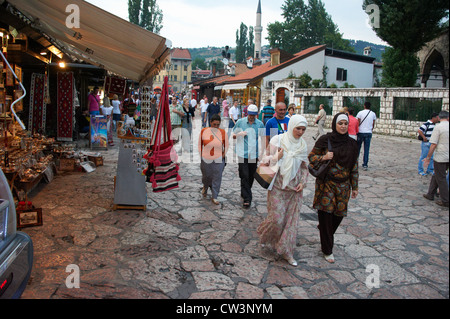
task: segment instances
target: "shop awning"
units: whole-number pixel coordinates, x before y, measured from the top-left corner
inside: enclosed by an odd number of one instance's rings
[[[171,44],[168,40],[105,11],[89,3],[82,0],[8,0],[8,2],[31,21],[33,27],[52,38],[67,55],[86,62],[103,68],[115,74],[138,82],[142,82],[157,74],[169,57]],[[79,26],[74,24],[79,16]]]
[[[221,89],[225,90],[241,90],[246,89],[249,84],[248,82],[244,83],[228,84],[227,84]]]

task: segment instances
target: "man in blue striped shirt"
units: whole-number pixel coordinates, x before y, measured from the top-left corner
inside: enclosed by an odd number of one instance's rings
[[[439,122],[439,118],[438,113],[433,113],[430,119],[421,126],[418,131],[419,136],[419,140],[422,140],[421,149],[421,154],[418,165],[418,174],[422,176],[432,175],[434,172],[433,157],[431,159],[426,172],[424,172],[423,161],[427,156],[431,145],[429,141],[432,135],[435,125]]]

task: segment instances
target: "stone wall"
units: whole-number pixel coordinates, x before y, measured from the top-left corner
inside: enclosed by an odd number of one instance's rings
[[[444,88],[443,89],[419,88],[383,88],[351,89],[296,89],[290,80],[274,82],[272,89],[272,100],[275,95],[276,90],[283,87],[289,89],[290,95],[289,94],[290,103],[294,103],[296,97],[301,97],[301,107],[299,112],[307,118],[312,126],[318,114],[303,114],[305,97],[310,97],[314,96],[321,97],[333,97],[333,115],[338,113],[339,109],[345,106],[343,101],[347,97],[376,97],[380,98],[380,114],[374,130],[375,134],[382,134],[395,136],[416,138],[418,129],[423,123],[422,121],[407,121],[394,119],[394,99],[398,97],[408,98],[431,99],[442,99],[442,110],[449,110],[449,90]],[[331,128],[332,116],[327,116],[326,127]]]

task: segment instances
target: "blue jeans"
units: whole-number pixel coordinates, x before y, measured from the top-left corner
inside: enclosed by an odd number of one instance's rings
[[[372,137],[372,133],[358,133],[357,136],[357,141],[359,149],[359,153],[361,152],[361,148],[363,143],[364,143],[364,152],[363,163],[363,167],[368,167],[369,155],[371,141]]]
[[[423,165],[423,161],[427,156],[432,143],[429,142],[422,142],[421,145],[421,154],[418,165],[418,173],[421,174],[425,173],[424,170]],[[433,174],[434,172],[434,163],[433,159],[434,157],[434,153],[433,155],[428,166],[426,174]]]

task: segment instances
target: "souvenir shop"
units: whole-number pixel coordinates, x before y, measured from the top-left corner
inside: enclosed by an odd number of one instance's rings
[[[18,202],[27,201],[27,195],[40,181],[51,182],[59,170],[89,172],[90,167],[82,164],[90,162],[97,166],[103,165],[97,149],[107,148],[107,138],[98,131],[103,127],[102,122],[90,123],[88,138],[90,151],[79,151],[75,142],[84,137],[79,126],[82,110],[86,109],[88,94],[93,87],[98,86],[107,95],[126,95],[130,82],[142,84],[163,68],[170,54],[169,41],[80,0],[64,0],[56,2],[51,0],[29,1],[9,0],[0,7],[0,33],[2,58],[0,64],[0,166],[8,181],[11,190]],[[83,13],[83,23],[75,32],[64,24],[67,5],[77,5]],[[139,44],[123,43],[131,37],[142,39]],[[35,24],[36,19],[46,23]],[[143,125],[145,130],[145,115]]]

